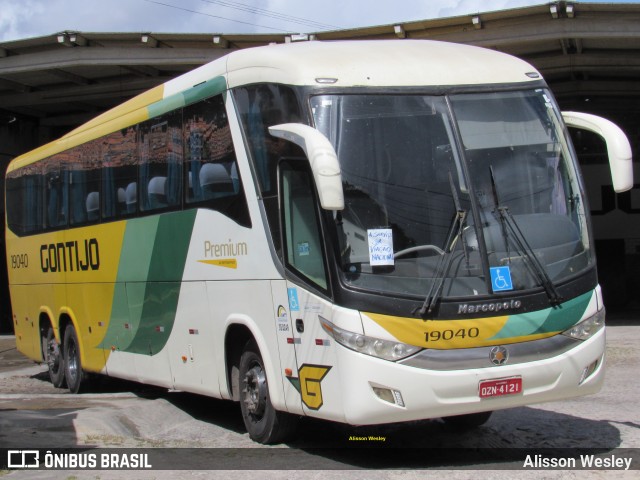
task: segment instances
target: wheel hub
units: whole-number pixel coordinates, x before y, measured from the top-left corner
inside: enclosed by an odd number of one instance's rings
[[[245,378],[246,387],[244,391],[244,403],[249,413],[258,417],[262,416],[266,408],[267,394],[267,387],[265,375],[263,369],[259,366],[256,365],[247,372]]]
[[[59,367],[60,359],[60,351],[59,346],[55,339],[51,339],[47,344],[47,364],[50,369],[54,371]]]
[[[67,372],[71,380],[75,381],[77,376],[78,364],[78,354],[76,345],[72,342],[69,346],[68,355],[69,356],[68,361]]]

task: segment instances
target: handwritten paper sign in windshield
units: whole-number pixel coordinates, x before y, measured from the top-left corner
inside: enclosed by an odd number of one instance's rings
[[[392,230],[387,228],[381,228],[377,229],[368,229],[368,242],[370,265],[373,266],[383,266],[394,265],[393,240]]]

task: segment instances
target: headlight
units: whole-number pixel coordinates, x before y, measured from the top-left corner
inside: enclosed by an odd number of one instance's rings
[[[603,308],[594,315],[575,325],[561,334],[580,340],[585,340],[591,337],[605,325],[605,309]]]
[[[319,317],[322,326],[326,332],[340,344],[352,350],[372,356],[391,361],[396,361],[407,357],[421,350],[422,348],[402,343],[380,339],[345,330],[336,326],[324,318]]]

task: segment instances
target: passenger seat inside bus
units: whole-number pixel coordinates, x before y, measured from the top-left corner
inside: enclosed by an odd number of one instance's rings
[[[135,213],[137,210],[137,186],[136,182],[132,182],[127,185],[125,193],[126,198],[125,199],[126,205],[126,209],[127,213]]]
[[[167,199],[165,189],[166,177],[162,176],[152,177],[148,185],[148,189],[149,205],[150,209],[156,209],[163,208],[167,206]]]
[[[207,163],[202,166],[199,173],[199,178],[204,200],[219,198],[235,194],[234,183],[230,174],[222,164]]]
[[[88,194],[86,201],[87,220],[92,222],[98,220],[100,215],[100,207],[99,192],[93,191]]]
[[[126,208],[126,193],[124,188],[120,187],[117,190],[117,211],[118,215],[121,215],[127,213]]]

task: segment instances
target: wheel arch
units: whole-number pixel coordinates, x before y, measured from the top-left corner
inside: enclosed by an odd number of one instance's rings
[[[279,361],[277,347],[275,345],[275,354],[269,350],[266,340],[252,320],[243,316],[232,319],[227,323],[224,342],[225,374],[229,398],[235,401],[240,401],[239,388],[239,370],[240,358],[247,342],[251,340],[255,341],[265,367],[271,402],[277,410],[286,410],[282,386],[282,381],[278,374]]]
[[[240,401],[239,388],[239,369],[240,359],[245,345],[251,340],[255,340],[255,336],[248,326],[242,323],[232,323],[227,326],[225,337],[224,345],[225,359],[225,376],[229,395],[232,400],[236,401]]]
[[[78,326],[78,323],[72,311],[68,308],[61,308],[58,318],[58,326],[60,342],[61,344],[64,343],[64,338],[66,329],[70,326],[73,326],[76,332],[78,339],[78,346],[80,353],[81,362],[84,363],[84,351],[80,333]]]
[[[55,324],[53,320],[54,317],[51,311],[45,307],[41,307],[38,320],[38,327],[40,334],[40,351],[41,359],[44,363],[45,359],[45,353],[43,350],[44,347],[42,339],[47,336],[48,329],[50,326],[53,330],[54,336],[59,344],[63,341]]]

